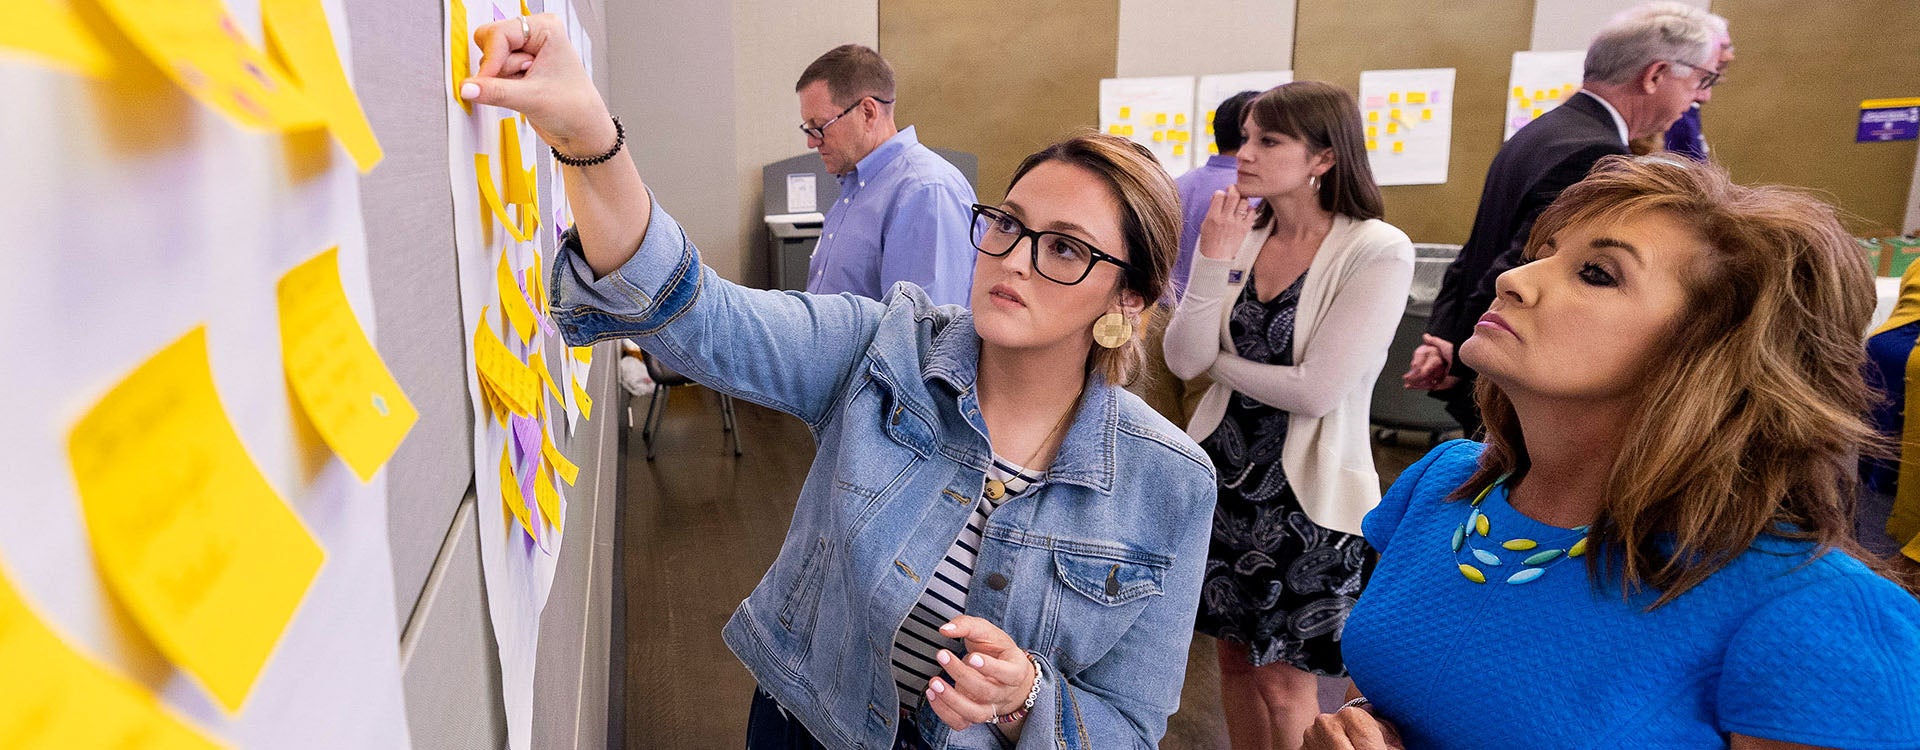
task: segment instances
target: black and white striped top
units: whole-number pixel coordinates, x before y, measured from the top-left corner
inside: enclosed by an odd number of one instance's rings
[[[995,455],[986,477],[1004,484],[1006,492],[999,498],[980,497],[963,530],[935,570],[926,589],[895,636],[892,652],[892,672],[901,704],[908,709],[919,707],[931,678],[944,671],[935,658],[939,650],[946,649],[958,655],[963,653],[959,641],[939,634],[938,628],[963,613],[985,523],[990,514],[1010,500],[1026,491],[1040,479],[1020,467]]]

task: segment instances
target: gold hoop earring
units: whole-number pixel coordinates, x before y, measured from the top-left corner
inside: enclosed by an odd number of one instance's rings
[[[1117,349],[1125,344],[1133,338],[1133,326],[1126,316],[1117,312],[1110,312],[1097,319],[1093,327],[1093,338],[1096,344],[1106,349]]]

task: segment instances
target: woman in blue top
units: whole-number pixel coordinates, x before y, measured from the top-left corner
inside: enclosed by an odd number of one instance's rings
[[[722,635],[762,688],[749,721],[749,747],[1154,747],[1178,703],[1213,510],[1213,476],[1205,456],[1191,440],[1118,385],[1143,359],[1139,318],[1145,302],[1161,298],[1175,254],[1180,219],[1171,181],[1144,149],[1109,135],[1075,137],[1037,153],[1020,165],[1000,206],[975,206],[972,309],[932,306],[919,288],[903,283],[886,300],[753,290],[727,282],[705,266],[679,225],[653,200],[622,145],[623,137],[552,16],[488,24],[476,32],[484,60],[460,93],[470,101],[519,109],[559,156],[576,225],[552,265],[553,311],[572,345],[628,336],[670,365],[712,388],[795,414],[812,429],[819,447],[778,559],[727,624]],[[699,679],[706,667],[688,664],[688,679]]]
[[[1435,748],[1920,748],[1920,603],[1865,561],[1851,535],[1855,455],[1870,442],[1861,337],[1875,302],[1868,266],[1828,205],[1781,189],[1737,187],[1715,166],[1659,157],[1610,157],[1542,214],[1529,240],[1529,263],[1499,276],[1496,300],[1460,353],[1483,377],[1478,395],[1489,443],[1449,442],[1406,471],[1364,523],[1365,539],[1383,555],[1346,628],[1343,655],[1366,705],[1321,717],[1308,737],[1312,748],[1392,747]]]

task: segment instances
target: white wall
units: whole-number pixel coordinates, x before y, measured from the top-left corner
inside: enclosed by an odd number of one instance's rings
[[[1913,179],[1909,189],[1909,196],[1903,224],[1903,233],[1913,235],[1920,232],[1920,158],[1917,158],[1915,166]]]
[[[1296,4],[1294,0],[1191,0],[1175,3],[1146,0],[1120,0],[1116,75],[1120,77],[1187,75],[1263,70],[1292,69]]]
[[[1592,37],[1613,15],[1639,4],[1642,0],[1536,0],[1533,27],[1531,49],[1543,51],[1585,49]],[[1679,0],[1684,3],[1708,10],[1709,0]]]
[[[607,0],[605,53],[611,93],[609,105],[626,124],[636,164],[663,204],[680,220],[703,251],[707,263],[728,279],[757,284],[765,281],[760,169],[764,164],[804,152],[807,144],[795,127],[800,119],[793,83],[808,63],[831,47],[850,42],[878,46],[878,0],[734,0],[729,5],[705,0]]]

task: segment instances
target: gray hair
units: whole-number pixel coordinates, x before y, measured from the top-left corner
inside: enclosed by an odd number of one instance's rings
[[[1584,68],[1584,81],[1591,83],[1621,84],[1630,82],[1650,65],[1662,61],[1711,66],[1715,64],[1720,33],[1706,11],[1681,2],[1661,1],[1645,3],[1625,11],[1611,19],[1594,37],[1588,48]]]

